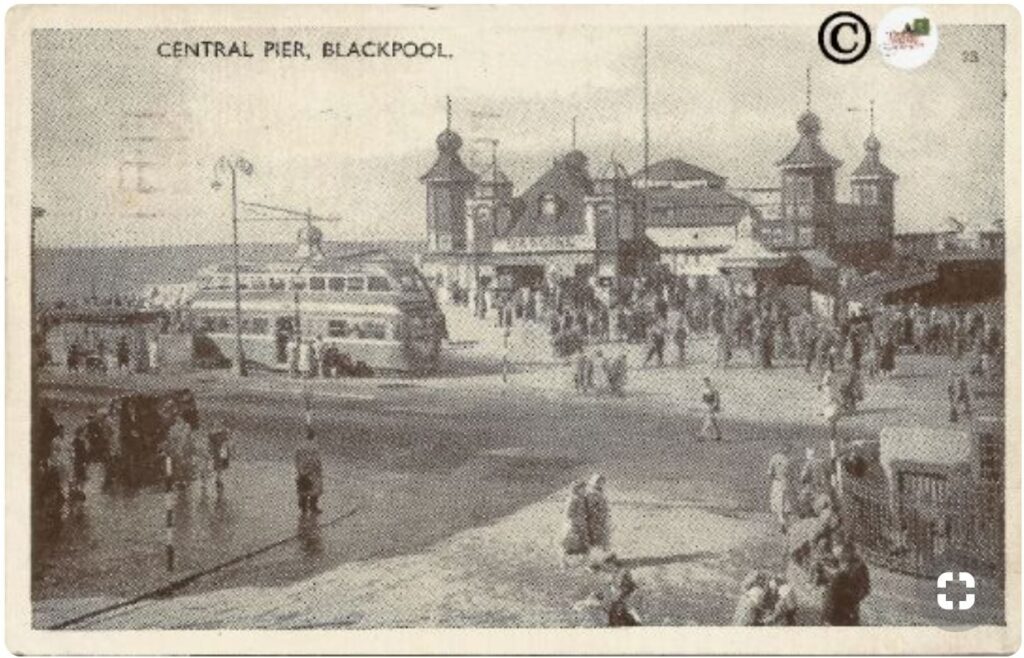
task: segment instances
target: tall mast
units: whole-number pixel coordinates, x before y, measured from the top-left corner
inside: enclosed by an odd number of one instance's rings
[[[648,29],[645,25],[643,32],[643,126],[644,190],[643,198],[645,226],[649,225],[649,186],[650,148],[649,121],[649,100]]]

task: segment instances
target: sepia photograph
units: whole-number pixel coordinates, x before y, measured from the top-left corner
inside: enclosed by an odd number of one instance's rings
[[[748,9],[527,7],[221,9],[16,8],[7,23],[21,67],[8,66],[9,167],[20,166],[8,194],[8,273],[8,373],[8,496],[9,579],[30,633],[59,639],[77,631],[351,631],[355,630],[686,628],[688,641],[662,650],[723,652],[731,628],[702,644],[701,629],[777,626],[773,651],[817,628],[858,627],[865,643],[889,626],[930,631],[932,646],[1010,652],[1019,642],[1019,15],[1009,7],[837,7]],[[845,650],[836,641],[812,645],[819,654]],[[992,642],[955,645],[982,630]]]

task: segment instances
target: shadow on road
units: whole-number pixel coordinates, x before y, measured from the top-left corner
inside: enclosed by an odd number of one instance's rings
[[[623,559],[622,562],[627,568],[637,568],[658,566],[674,564],[680,564],[688,562],[697,561],[712,557],[716,554],[708,551],[697,551],[699,552],[671,554],[672,555],[629,558]]]

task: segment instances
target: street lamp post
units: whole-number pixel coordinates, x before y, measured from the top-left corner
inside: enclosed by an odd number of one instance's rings
[[[236,348],[235,371],[241,378],[247,375],[241,329],[240,263],[238,233],[238,210],[237,177],[239,172],[247,176],[253,175],[253,165],[247,160],[241,157],[234,158],[220,157],[214,167],[214,174],[215,178],[211,186],[215,189],[219,189],[222,184],[219,178],[220,174],[226,170],[230,178],[232,231],[233,247],[233,280],[235,315],[235,338]]]

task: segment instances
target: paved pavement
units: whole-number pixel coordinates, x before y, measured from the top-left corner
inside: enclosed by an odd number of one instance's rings
[[[195,389],[203,419],[222,418],[239,429],[224,499],[218,501],[195,486],[180,497],[179,572],[170,576],[162,570],[162,496],[153,490],[128,498],[91,492],[82,519],[35,561],[33,588],[37,623],[45,626],[167,583],[170,578],[212,566],[287,537],[295,539],[243,563],[197,580],[179,593],[179,614],[123,617],[119,624],[142,628],[162,619],[177,625],[188,606],[227,605],[226,617],[202,616],[203,620],[242,626],[419,623],[425,618],[458,625],[500,625],[512,619],[563,626],[578,623],[566,617],[564,596],[552,597],[557,581],[549,554],[566,485],[594,471],[604,472],[620,500],[615,518],[641,541],[628,554],[652,558],[677,555],[688,571],[725,560],[707,588],[727,594],[705,610],[673,611],[693,574],[685,570],[651,590],[667,623],[721,623],[736,580],[746,570],[778,559],[777,540],[766,527],[764,468],[770,454],[786,443],[825,446],[825,434],[814,415],[819,397],[813,380],[792,368],[766,372],[738,368],[716,375],[724,395],[725,444],[694,443],[699,366],[634,372],[625,399],[574,395],[563,368],[517,371],[508,386],[493,371],[419,380],[354,380],[306,383],[263,377],[239,382],[220,372],[186,376],[45,376],[43,393],[67,425],[116,391],[186,384]],[[870,388],[862,412],[840,430],[846,439],[868,435],[890,420],[932,419],[943,400],[937,359],[907,358],[900,378]],[[295,508],[290,458],[301,428],[302,389],[312,398],[328,477],[322,522],[352,513],[340,522],[323,528],[300,522]],[[509,573],[499,566],[509,541],[533,543],[532,558]],[[420,572],[431,572],[444,593],[421,604],[400,602],[423,591]],[[332,583],[345,590],[330,607],[334,622],[308,596]],[[879,615],[889,623],[924,623],[898,606]],[[307,602],[287,610],[265,607],[277,594]],[[687,537],[706,534],[705,528],[722,529],[721,543],[696,543]],[[227,588],[241,588],[256,610],[238,601],[232,609]],[[672,525],[660,510],[687,508]],[[508,607],[505,603],[520,596],[525,604]],[[476,605],[487,618],[465,612]],[[480,602],[494,594],[492,607]]]

